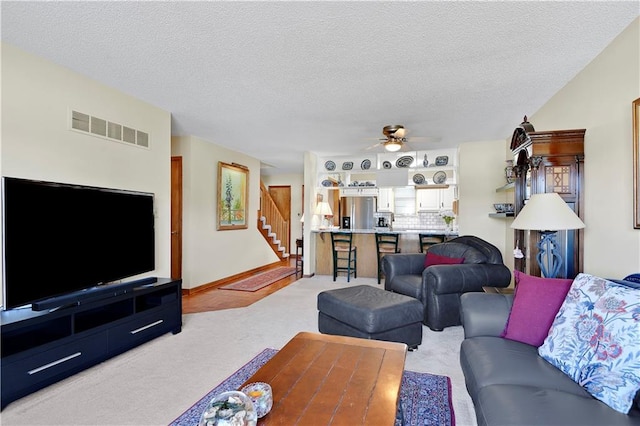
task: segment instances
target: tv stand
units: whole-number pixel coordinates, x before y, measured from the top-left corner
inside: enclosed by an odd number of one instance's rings
[[[37,311],[58,309],[62,307],[77,306],[102,298],[107,298],[131,291],[135,288],[141,287],[145,285],[152,285],[159,280],[155,277],[149,277],[122,283],[103,284],[84,290],[73,292],[67,294],[38,301],[32,304],[32,310]]]
[[[137,282],[138,286],[111,296],[85,300],[81,303],[50,311],[36,311],[24,309],[17,309],[0,312],[1,356],[1,409],[13,401],[168,332],[176,334],[181,331],[182,318],[181,295],[181,280],[159,278],[154,282]]]

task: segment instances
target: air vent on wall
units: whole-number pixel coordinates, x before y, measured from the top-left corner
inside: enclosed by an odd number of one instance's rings
[[[71,110],[71,129],[96,136],[108,139],[122,142],[146,148],[150,148],[149,133],[136,129],[83,113]]]

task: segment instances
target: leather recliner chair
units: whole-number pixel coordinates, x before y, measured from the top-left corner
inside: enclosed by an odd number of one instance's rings
[[[504,265],[501,252],[493,245],[475,236],[463,236],[429,247],[428,252],[442,256],[465,259],[462,264],[435,265],[424,268],[426,253],[396,254],[388,254],[383,259],[383,268],[385,276],[385,289],[418,299],[424,305],[424,324],[434,331],[441,331],[447,326],[461,325],[460,304],[460,296],[467,292],[482,292],[483,286],[498,287],[508,287],[511,280],[511,271]]]

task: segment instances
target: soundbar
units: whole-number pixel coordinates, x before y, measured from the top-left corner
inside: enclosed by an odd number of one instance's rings
[[[70,306],[79,306],[83,304],[108,297],[124,294],[135,288],[155,283],[158,281],[156,277],[150,277],[122,283],[109,284],[93,287],[75,292],[42,300],[32,303],[31,307],[33,311],[40,311],[54,309],[58,309]]]

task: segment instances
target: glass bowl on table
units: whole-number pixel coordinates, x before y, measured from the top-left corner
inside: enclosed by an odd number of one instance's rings
[[[257,413],[255,407],[251,398],[242,392],[236,391],[228,391],[215,396],[209,403],[201,416],[199,426],[257,426]]]
[[[268,414],[273,405],[273,398],[271,386],[269,384],[262,382],[254,382],[243,387],[241,391],[251,399],[254,405],[258,418],[261,418]]]

